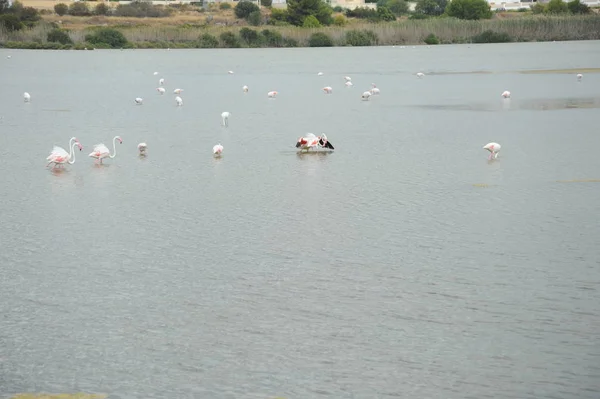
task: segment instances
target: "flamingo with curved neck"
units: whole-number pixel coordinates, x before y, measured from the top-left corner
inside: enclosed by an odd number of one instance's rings
[[[70,145],[73,139],[75,140],[70,147],[70,153],[67,153],[63,148],[55,146],[52,153],[47,159],[49,161],[46,167],[53,163],[57,166],[58,165],[64,165],[65,163],[74,164],[75,162],[75,152],[74,150],[75,146],[78,146],[80,151],[81,151],[83,147],[76,138],[71,138]]]
[[[95,144],[93,152],[88,155],[91,157],[96,158],[101,165],[104,158],[115,158],[116,154],[116,143],[117,139],[122,145],[122,140],[120,136],[115,136],[113,139],[113,152],[111,155],[109,150],[103,143]]]

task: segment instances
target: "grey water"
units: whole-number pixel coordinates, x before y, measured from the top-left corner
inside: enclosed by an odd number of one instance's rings
[[[22,392],[98,392],[113,398],[488,398],[600,398],[600,156],[600,72],[600,41],[580,42],[310,49],[24,51],[0,49],[0,397]],[[326,133],[335,150],[332,154],[297,155],[295,141],[306,132]],[[73,135],[85,146],[62,172],[44,167],[53,144],[66,148]],[[111,147],[115,134],[124,140],[102,167],[87,156],[100,141]],[[497,160],[489,161],[483,146],[492,140],[503,145]],[[359,97],[373,82],[382,92],[366,102]],[[218,142],[224,146],[223,158],[213,158],[211,149]],[[183,88],[181,108],[175,105],[173,89]],[[138,157],[137,143],[148,143],[147,157]],[[222,111],[230,111],[229,127],[220,126]],[[156,92],[160,77],[165,79],[166,94]],[[354,87],[344,87],[344,76],[351,76]],[[504,89],[512,92],[510,101],[500,97]],[[276,99],[266,98],[271,89],[280,92]],[[332,95],[323,94],[323,86],[333,86]],[[31,103],[23,102],[23,92],[31,93]]]

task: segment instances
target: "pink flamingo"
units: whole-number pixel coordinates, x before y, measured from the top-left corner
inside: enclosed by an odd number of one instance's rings
[[[46,159],[48,162],[46,166],[47,168],[50,164],[54,163],[54,167],[67,163],[72,164],[75,162],[74,149],[76,143],[79,147],[80,151],[82,150],[82,146],[79,141],[76,137],[72,137],[69,142],[70,153],[67,153],[66,150],[58,146],[54,146],[50,154]]]
[[[216,157],[218,157],[222,155],[223,150],[223,146],[219,143],[213,147],[213,155]]]
[[[113,137],[113,153],[111,156],[109,149],[102,143],[94,145],[94,151],[88,155],[91,157],[96,158],[101,165],[104,158],[115,158],[116,154],[116,139],[122,144],[122,139],[118,136]]]
[[[497,143],[493,142],[487,144],[482,148],[489,151],[490,153],[489,160],[496,159],[501,148],[501,145]]]
[[[312,133],[307,133],[306,136],[299,138],[296,144],[296,148],[299,148],[301,152],[304,150],[308,151],[312,148],[316,149],[321,148],[326,148],[334,150],[333,146],[328,140],[325,134],[322,134],[319,138]]]
[[[321,90],[323,90],[325,94],[331,94],[333,90],[332,87],[325,87]]]

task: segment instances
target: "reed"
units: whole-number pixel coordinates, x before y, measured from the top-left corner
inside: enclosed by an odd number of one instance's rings
[[[427,35],[434,34],[442,44],[455,43],[471,43],[475,36],[487,31],[507,34],[511,41],[595,40],[600,38],[600,14],[578,16],[556,16],[534,15],[517,18],[468,21],[449,18],[439,18],[423,20],[407,20],[375,24],[355,21],[343,27],[336,26],[310,29],[290,26],[264,26],[253,28],[259,30],[268,29],[279,34],[290,42],[296,42],[298,46],[307,46],[310,37],[313,33],[322,32],[331,37],[335,45],[344,45],[347,32],[354,30],[370,30],[377,36],[379,45],[410,45],[423,44]],[[158,47],[169,46],[174,47],[194,47],[201,35],[207,33],[218,38],[224,32],[231,32],[238,36],[241,26],[218,26],[205,24],[161,25],[157,24],[145,26],[111,26],[121,31],[134,47],[140,42],[140,47],[152,47],[152,42]],[[45,43],[47,34],[52,29],[52,25],[41,23],[30,29],[10,33],[5,30],[0,30],[0,43],[9,42],[30,42]],[[75,44],[83,43],[90,27],[83,29],[73,29],[68,33]],[[259,46],[267,47],[266,43]]]

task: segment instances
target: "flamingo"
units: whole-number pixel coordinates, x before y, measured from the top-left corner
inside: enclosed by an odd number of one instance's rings
[[[181,94],[183,91],[183,89],[178,88],[174,90],[173,93],[176,94]]]
[[[299,138],[296,144],[296,148],[300,148],[300,151],[308,151],[312,148],[318,149],[319,148],[326,148],[334,150],[333,146],[328,140],[325,134],[322,134],[319,138],[312,133],[307,133],[306,136]]]
[[[66,162],[73,163],[75,162],[74,153],[74,144],[79,144],[79,140],[75,137],[72,137],[69,142],[69,148],[71,152],[67,154],[66,150],[58,146],[54,146],[50,154],[46,159],[49,163],[45,166],[49,166],[52,162],[56,165],[63,164]],[[80,144],[80,152],[83,147]],[[70,160],[73,155],[73,161],[71,162]]]
[[[181,97],[177,96],[175,99],[176,103],[177,106],[181,106],[183,105],[183,101]]]
[[[352,80],[351,77],[347,76],[344,78],[347,82],[348,82]]]
[[[318,75],[319,76],[323,76],[324,75],[323,72],[318,72],[317,76]]]
[[[223,146],[219,143],[213,147],[213,155],[216,157],[220,157],[222,154],[223,150]]]
[[[371,91],[366,91],[361,95],[361,99],[364,101],[365,101],[369,100],[372,94],[371,95]]]
[[[102,143],[94,145],[94,151],[88,155],[91,157],[96,158],[101,165],[104,158],[115,158],[116,154],[116,143],[117,139],[122,145],[122,139],[118,136],[113,137],[113,153],[111,156],[109,149]]]
[[[162,86],[164,85],[164,80],[165,82],[164,78],[160,78],[162,79],[159,79],[159,85]]]
[[[222,120],[222,125],[226,127],[228,126],[228,121],[230,114],[230,113],[226,111],[221,114]]]
[[[331,94],[333,89],[331,88],[333,87],[325,87],[321,90],[323,90],[325,94]]]
[[[487,144],[482,148],[489,151],[490,153],[489,160],[496,159],[501,148],[501,145],[497,143],[493,142]]]
[[[581,81],[583,77],[584,76],[580,73],[576,75],[578,81]]]
[[[354,84],[350,81],[346,81],[348,82],[345,82],[345,85],[348,87],[352,87],[353,85]]]
[[[24,102],[30,102],[31,97],[29,93],[27,92],[26,92],[23,94]]]
[[[228,74],[234,74],[234,72],[230,70],[229,72],[228,70]]]
[[[244,85],[243,88],[242,87],[244,93],[247,93],[249,90],[248,86]]]
[[[267,93],[268,97],[271,98],[275,98],[278,94],[278,92],[276,91],[271,91]]]
[[[423,78],[425,75],[424,73],[420,72],[419,72],[415,75],[419,78]]]
[[[500,95],[504,98],[510,98],[511,96],[511,95],[510,91],[505,91]]]
[[[380,90],[378,89],[374,83],[372,83],[372,88],[370,90],[371,94],[374,95],[378,95],[380,94]]]
[[[137,147],[140,155],[145,155],[147,147],[147,144],[144,142],[140,143],[139,143]]]
[[[154,72],[153,75],[157,75],[160,73],[158,72]]]
[[[138,105],[142,105],[143,103],[143,99],[138,97],[136,98],[135,99],[135,103]]]
[[[158,93],[162,95],[165,93],[165,89],[162,87],[158,87],[160,88],[157,88]]]

